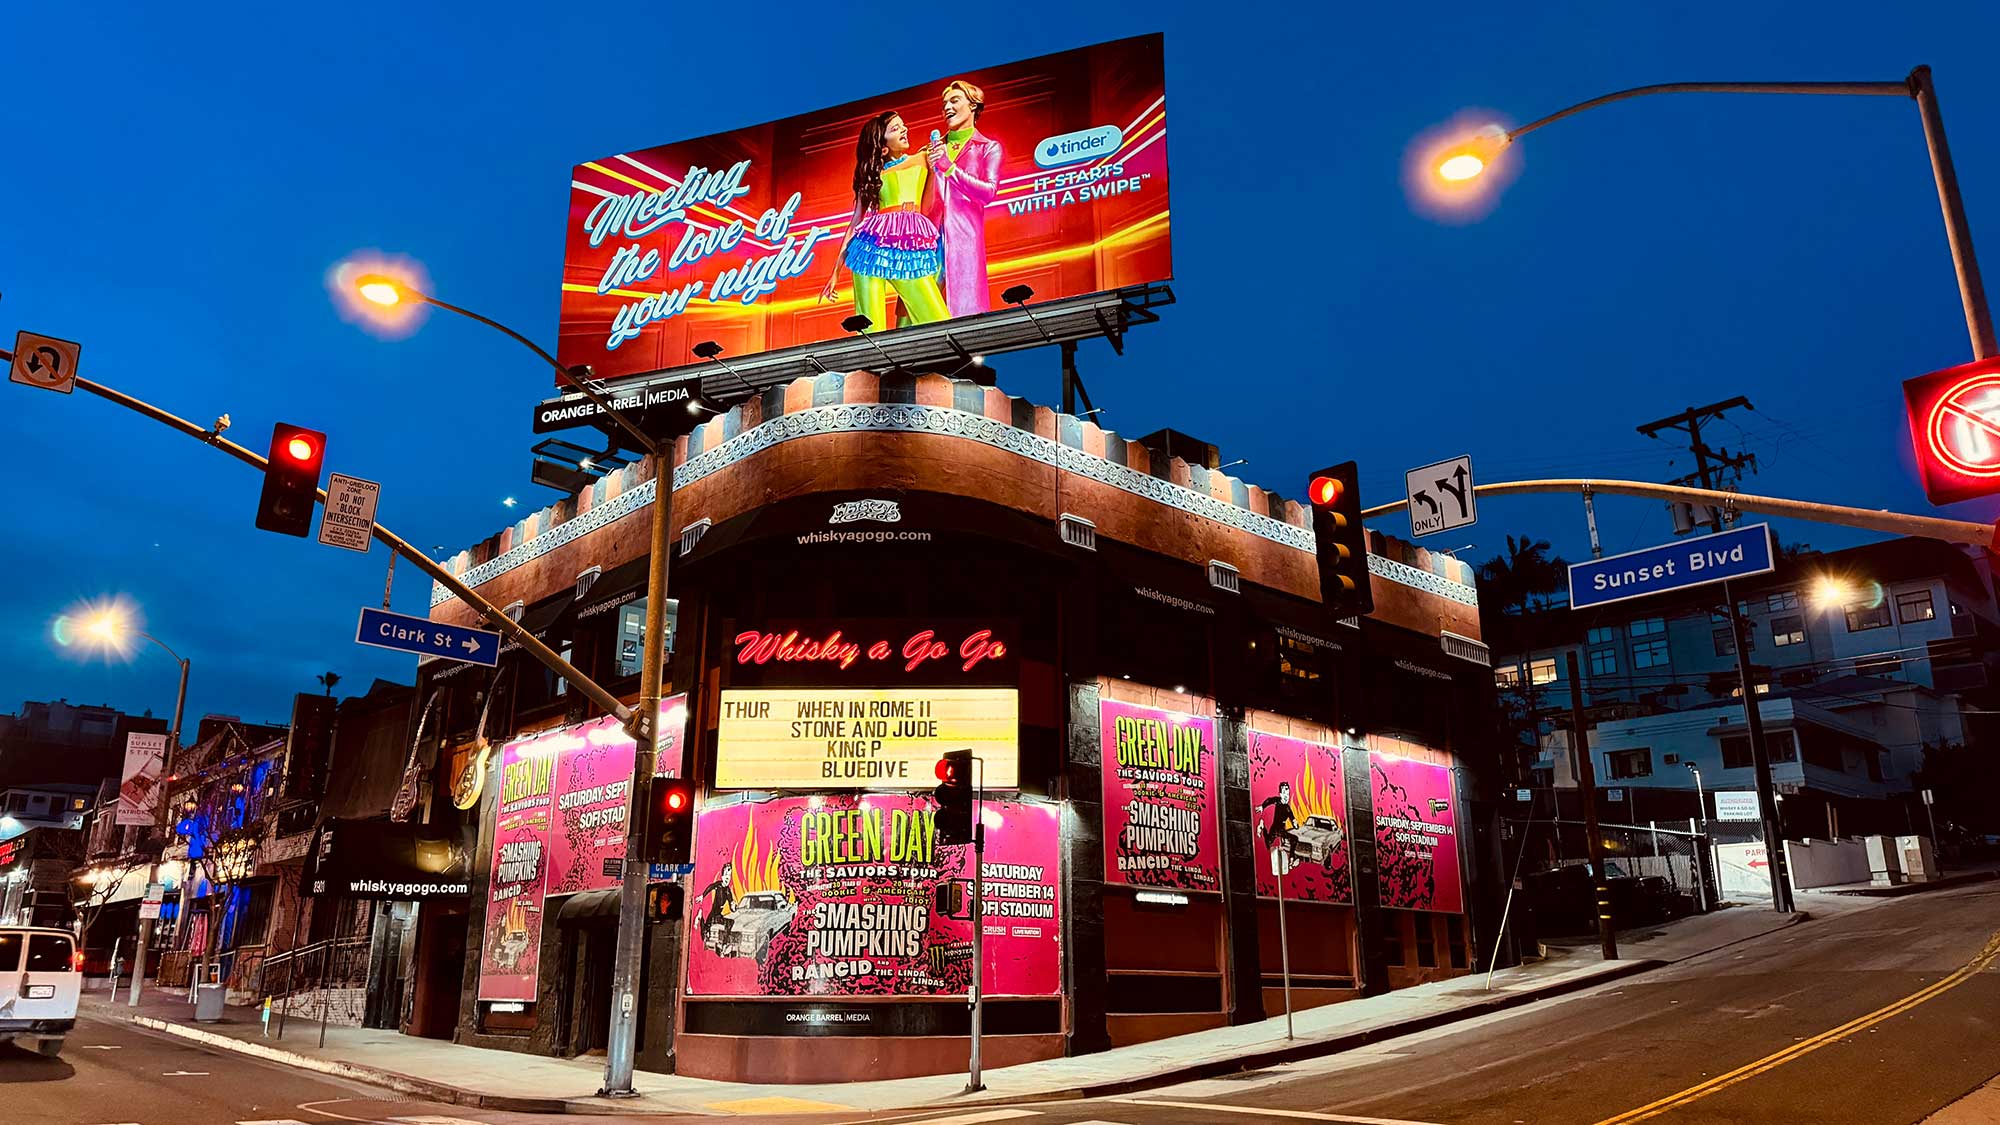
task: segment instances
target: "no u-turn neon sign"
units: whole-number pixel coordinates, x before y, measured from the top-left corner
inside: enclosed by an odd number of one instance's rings
[[[1988,359],[1908,380],[1904,385],[1908,418],[1916,457],[1927,497],[1935,504],[1945,504],[2000,492],[2000,360]]]

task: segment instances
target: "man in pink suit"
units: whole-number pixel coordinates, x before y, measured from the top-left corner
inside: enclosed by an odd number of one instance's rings
[[[944,260],[942,282],[949,312],[956,317],[989,310],[990,302],[985,232],[986,207],[997,195],[1002,159],[1001,145],[977,131],[976,124],[986,107],[982,89],[962,80],[954,80],[943,89],[943,113],[948,132],[928,146],[928,160],[933,172],[933,219],[942,234]]]

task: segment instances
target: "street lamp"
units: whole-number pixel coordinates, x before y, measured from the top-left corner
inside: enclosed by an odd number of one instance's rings
[[[174,758],[179,750],[190,662],[157,638],[137,626],[134,612],[122,603],[116,601],[84,607],[80,615],[58,617],[55,638],[67,646],[79,645],[127,656],[135,639],[148,641],[165,651],[180,667],[176,702],[154,803],[156,828],[166,826]],[[132,984],[128,994],[128,1006],[136,1007],[141,996],[154,919],[142,916],[134,958]],[[148,900],[152,886],[160,881],[162,866],[157,856],[150,866],[147,884]]]
[[[412,283],[378,272],[361,272],[349,278],[352,294],[385,310],[409,306],[432,306],[481,323],[519,342],[556,371],[560,381],[580,391],[645,454],[653,470],[655,489],[651,534],[639,706],[631,709],[613,700],[610,710],[621,718],[637,744],[631,793],[643,793],[655,767],[665,644],[665,618],[673,495],[672,436],[656,439],[619,411],[597,386],[587,366],[567,367],[527,337],[502,323],[429,295]],[[614,956],[611,1011],[603,1096],[636,1097],[633,1078],[648,866],[643,855],[649,809],[645,802],[631,799]],[[697,390],[688,401],[689,425],[711,406]]]
[[[1479,179],[1488,176],[1498,157],[1519,138],[1552,123],[1608,103],[1656,94],[1697,93],[1898,96],[1914,99],[1919,110],[1961,297],[1963,312],[1976,359],[1988,359],[1996,354],[1995,334],[1948,145],[1929,66],[1918,66],[1901,82],[1775,82],[1671,83],[1637,87],[1590,99],[1510,130],[1489,124],[1465,132],[1428,151],[1430,188],[1464,197]]]

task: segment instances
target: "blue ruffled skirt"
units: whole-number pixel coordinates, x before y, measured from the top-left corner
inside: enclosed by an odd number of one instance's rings
[[[864,217],[856,227],[844,259],[846,265],[854,274],[889,280],[910,280],[939,274],[943,263],[941,241],[936,227],[929,218],[916,211],[876,211]]]

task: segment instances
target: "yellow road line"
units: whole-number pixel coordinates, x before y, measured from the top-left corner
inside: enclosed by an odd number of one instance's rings
[[[1596,1125],[1630,1125],[1653,1118],[1776,1068],[1825,1046],[1902,1014],[1968,981],[2000,958],[2000,932],[1996,932],[1971,961],[1943,979],[1867,1014],[1692,1087],[1601,1121]]]

